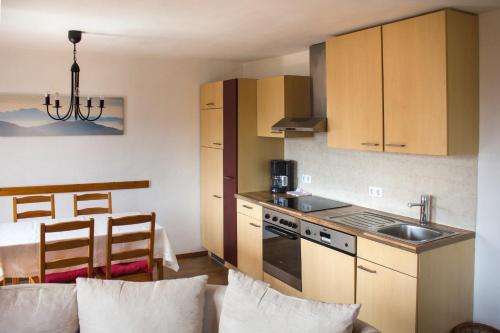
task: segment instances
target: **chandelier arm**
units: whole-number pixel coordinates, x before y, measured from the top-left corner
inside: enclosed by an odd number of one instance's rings
[[[88,119],[88,121],[92,121],[93,122],[97,120],[101,117],[103,110],[103,108],[100,108],[100,110],[99,115],[92,119]]]
[[[70,104],[70,108],[69,106],[68,111],[66,114],[61,120],[63,121],[67,121],[71,116],[73,112],[73,104]]]
[[[49,105],[46,105],[46,111],[50,118],[52,118],[54,120],[58,121],[63,120],[59,117],[56,117],[51,114],[50,110]]]

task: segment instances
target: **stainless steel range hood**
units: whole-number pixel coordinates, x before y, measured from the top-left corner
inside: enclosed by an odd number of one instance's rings
[[[308,118],[283,118],[271,127],[273,131],[284,131],[307,132],[326,132],[327,128],[326,117],[326,78],[325,55],[325,43],[319,43],[309,47],[310,64],[312,107],[312,117]]]
[[[271,127],[273,131],[285,131],[308,132],[326,132],[326,118],[320,118],[312,117],[310,118],[283,118]]]

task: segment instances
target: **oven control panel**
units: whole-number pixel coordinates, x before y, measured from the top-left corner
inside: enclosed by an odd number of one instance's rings
[[[301,221],[301,234],[303,238],[312,240],[316,242],[324,245],[331,248],[335,249],[354,255],[356,254],[356,236],[355,236],[319,225],[304,221]]]
[[[263,221],[273,224],[296,233],[300,233],[301,227],[300,228],[301,222],[298,218],[270,209],[264,208],[263,211]]]

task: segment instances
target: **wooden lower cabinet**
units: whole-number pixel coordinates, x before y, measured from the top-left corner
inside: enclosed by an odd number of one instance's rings
[[[415,332],[416,328],[417,284],[417,279],[407,275],[368,261],[358,258],[357,267],[357,279],[356,302],[362,305],[359,318],[385,333],[398,333]]]
[[[201,205],[200,209],[202,244],[207,250],[222,258],[224,254],[223,227],[223,214],[222,159],[222,150],[218,149],[201,147],[201,163],[204,167],[201,170]]]
[[[301,244],[302,280],[302,293],[303,297],[308,299],[331,303],[343,303],[350,304],[355,303],[355,282],[356,258],[310,241],[302,239]]]
[[[263,265],[262,242],[262,221],[240,213],[237,213],[237,237],[238,241],[237,245],[238,261],[238,269],[244,273],[256,279],[261,280],[263,279]]]
[[[466,240],[416,254],[374,241],[358,237],[358,248],[356,290],[356,303],[362,305],[359,318],[385,333],[404,333],[408,332],[429,333],[447,333],[458,324],[472,320],[474,256],[474,239]]]

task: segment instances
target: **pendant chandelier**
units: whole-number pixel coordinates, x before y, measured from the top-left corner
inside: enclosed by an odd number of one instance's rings
[[[74,115],[74,120],[91,121],[97,121],[101,116],[104,108],[104,100],[101,96],[99,100],[99,113],[96,117],[91,115],[91,109],[94,108],[91,97],[87,97],[87,102],[85,107],[87,110],[82,112],[80,105],[79,79],[80,71],[79,65],[77,64],[76,51],[76,44],[81,41],[82,31],[69,30],[68,33],[68,39],[73,45],[73,63],[71,67],[71,86],[70,105],[67,111],[63,113],[60,109],[62,107],[57,92],[56,95],[55,102],[52,108],[55,109],[55,113],[50,111],[51,102],[49,93],[46,93],[45,100],[46,111],[50,118],[59,121],[65,121],[70,119]]]

